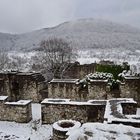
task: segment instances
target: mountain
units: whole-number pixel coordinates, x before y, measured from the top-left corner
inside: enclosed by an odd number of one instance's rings
[[[73,43],[71,44],[76,48],[84,50],[91,49],[110,49],[131,50],[140,50],[140,29],[135,28],[128,25],[123,25],[103,20],[89,19],[79,19],[81,20],[77,20],[63,23],[55,27],[51,28],[46,28],[39,30],[34,31],[29,33],[19,34],[14,35],[5,33],[0,33],[0,48],[18,50],[30,50],[39,47],[39,45],[42,40],[46,40],[49,38],[54,37],[63,38]]]

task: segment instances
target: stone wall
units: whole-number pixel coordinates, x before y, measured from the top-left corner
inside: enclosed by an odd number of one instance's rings
[[[8,96],[0,96],[0,121],[4,120],[5,116],[5,103],[7,100]]]
[[[79,92],[79,88],[80,88],[78,84],[76,84],[77,79],[71,79],[67,80],[63,79],[53,79],[48,85],[48,97],[51,98],[61,98],[65,99],[66,98],[74,100],[81,100],[82,97],[80,96]]]
[[[105,80],[96,80],[92,82],[91,82],[85,87],[84,87],[81,85],[76,83],[76,81],[77,79],[74,80],[75,79],[64,80],[66,79],[53,79],[48,85],[48,97],[51,98],[61,98],[65,99],[66,98],[73,100],[80,101],[86,101],[92,99],[108,99],[106,98],[110,97],[109,90],[110,90],[107,84],[107,81]],[[71,80],[73,80],[74,81],[72,83]]]
[[[103,116],[105,109],[105,102],[103,102],[97,101],[96,103],[84,102],[77,102],[71,101],[59,100],[47,99],[42,102],[42,123],[45,124],[51,124],[59,120],[68,119],[70,119],[78,121],[82,123],[87,122],[103,122]]]
[[[88,84],[88,99],[107,99],[107,91],[109,94],[109,91],[107,90],[109,90],[107,86],[107,81],[105,80],[94,80]]]
[[[137,101],[139,108],[140,106],[140,79],[136,77],[135,78],[129,77],[124,79],[124,83],[123,83],[120,85],[121,95],[122,98],[132,98],[136,101]]]
[[[32,118],[31,109],[31,101],[29,100],[21,100],[17,102],[6,102],[6,100],[0,100],[0,121],[14,121],[20,123],[25,123],[29,122]],[[0,97],[2,97],[1,95]]]
[[[107,101],[105,114],[104,117],[107,122],[108,123],[117,124],[121,124],[128,125],[136,127],[140,127],[140,117],[136,115],[137,105],[137,103],[132,99],[134,98],[120,98],[116,99],[111,99]]]
[[[45,79],[41,74],[37,73],[31,73],[13,72],[2,72],[4,73],[0,73],[0,87],[1,87],[0,91],[0,95],[4,95],[8,96],[10,101],[17,101],[21,99],[30,99],[34,101],[32,102],[38,102],[42,100],[43,98],[40,92],[44,87],[44,83]],[[47,93],[46,92],[46,96],[45,99],[47,97]]]
[[[75,78],[80,79],[84,77],[85,76],[90,73],[94,73],[96,70],[96,63],[89,64],[85,64],[81,65],[80,63],[76,62],[77,63],[73,63],[69,65],[69,66],[65,71],[63,75],[63,78],[67,78],[65,79],[70,78]]]
[[[123,112],[121,112],[125,115],[136,115],[137,109],[137,104],[135,103],[121,103],[122,109],[123,107]]]

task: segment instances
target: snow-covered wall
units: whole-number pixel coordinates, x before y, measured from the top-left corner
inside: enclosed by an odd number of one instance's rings
[[[44,100],[42,103],[42,123],[45,124],[51,124],[59,120],[68,119],[77,120],[75,121],[80,121],[81,123],[88,122],[103,122],[104,118],[104,114],[106,102],[106,101],[87,102],[79,102],[69,101],[65,101],[61,99],[53,100],[55,99],[51,99],[49,100]]]
[[[29,100],[21,100],[17,102],[5,102],[7,101],[3,98],[3,100],[0,100],[0,121],[14,121],[20,123],[25,123],[29,122],[32,118],[31,111],[31,101]],[[4,97],[5,96],[0,96],[0,98],[3,97]]]

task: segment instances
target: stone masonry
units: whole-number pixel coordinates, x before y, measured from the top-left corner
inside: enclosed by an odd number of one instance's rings
[[[1,72],[0,75],[0,95],[3,95],[8,96],[10,101],[27,100],[31,99],[34,102],[38,102],[42,100],[43,98],[41,94],[41,92],[44,88],[45,82],[45,78],[39,73],[27,73],[12,71],[14,72]],[[47,92],[45,97],[46,98],[47,96]]]
[[[140,106],[140,77],[128,76],[126,77],[124,77],[124,83],[123,83],[120,85],[121,95],[122,98],[132,98],[136,101],[137,101],[139,108]]]
[[[88,99],[107,99],[107,97],[108,95],[106,94],[110,92],[107,90],[109,90],[107,85],[108,83],[108,81],[106,80],[91,80],[93,81],[89,83],[88,86]]]
[[[131,98],[118,98],[116,99],[111,99],[107,101],[105,114],[104,117],[107,122],[108,123],[117,124],[121,124],[128,125],[136,127],[140,127],[140,117],[136,115],[137,107],[137,103]]]
[[[63,99],[67,98],[72,100],[81,101],[87,101],[91,99],[107,99],[107,98],[109,95],[109,88],[107,84],[107,80],[94,80],[91,82],[85,87],[83,87],[83,85],[77,83],[78,79],[53,79],[53,80],[49,82],[48,87],[48,97],[51,98],[63,98]]]
[[[82,65],[78,62],[73,63],[69,64],[68,68],[64,71],[63,76],[64,79],[68,79],[71,78],[76,79],[80,79],[84,77],[85,76],[90,73],[94,73],[96,70],[96,63],[88,64],[84,64]]]
[[[31,101],[29,100],[20,100],[16,102],[8,102],[6,101],[8,97],[6,96],[0,96],[0,120],[3,121],[14,121],[20,123],[25,123],[29,122],[32,118],[31,111]]]
[[[78,121],[82,123],[89,122],[103,122],[104,119],[103,118],[105,109],[106,101],[97,101],[81,102],[77,102],[71,101],[67,99],[46,99],[41,103],[42,107],[42,123],[45,124],[51,124],[59,120],[68,119],[70,119]]]
[[[74,100],[80,100],[79,94],[78,90],[79,92],[79,85],[76,84],[76,83],[78,79],[54,79],[48,83],[48,97],[51,98],[64,98],[64,99],[66,98]]]

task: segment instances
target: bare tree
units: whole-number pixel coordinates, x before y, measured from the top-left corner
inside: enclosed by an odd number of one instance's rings
[[[39,50],[41,51],[38,54],[40,60],[39,60],[44,70],[44,73],[48,73],[46,74],[49,75],[50,79],[54,77],[61,78],[63,77],[63,73],[73,60],[75,60],[76,56],[76,53],[74,53],[72,48],[70,44],[71,43],[69,43],[63,39],[53,38],[50,39],[41,41]]]

